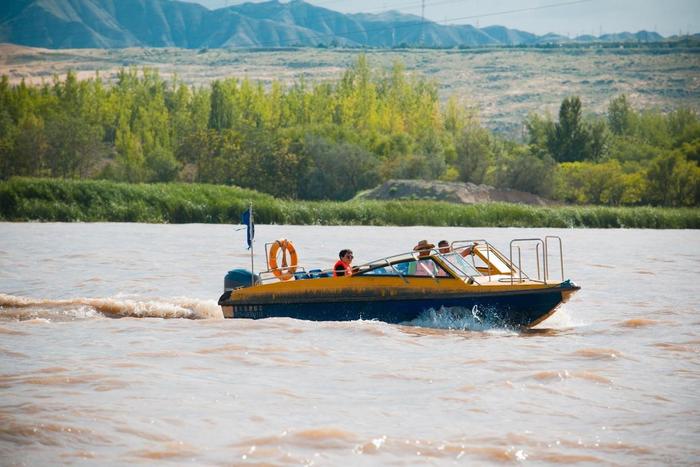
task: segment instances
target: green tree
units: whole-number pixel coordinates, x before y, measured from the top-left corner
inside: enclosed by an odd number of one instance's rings
[[[671,149],[673,146],[673,140],[669,130],[668,121],[667,116],[656,110],[648,110],[639,113],[637,120],[636,136],[636,140],[642,143],[662,149]]]
[[[221,130],[231,128],[234,120],[232,103],[231,102],[229,89],[221,82],[217,80],[211,86],[209,124],[208,125],[210,129]]]
[[[230,174],[231,180],[236,185],[261,191],[283,198],[298,198],[297,183],[300,176],[299,157],[294,153],[290,151],[288,141],[280,135],[265,129],[248,127],[241,129],[241,143],[235,150],[231,150],[227,155],[228,159],[234,161],[233,170]]]
[[[700,164],[700,138],[690,143],[684,143],[679,149],[680,153],[689,161],[691,161],[696,164]]]
[[[105,150],[102,143],[102,129],[98,125],[93,125],[76,115],[62,114],[53,115],[46,125],[46,132],[48,145],[47,152],[47,163],[52,176],[64,178],[71,177],[87,177],[92,175],[92,170],[105,155]]]
[[[648,186],[647,199],[652,203],[667,206],[695,206],[700,202],[700,167],[696,164],[685,159],[679,151],[672,151],[659,156],[652,161],[647,171]]]
[[[526,146],[516,146],[500,151],[495,167],[493,177],[496,186],[503,188],[509,188],[548,197],[552,196],[556,169],[556,162],[547,154],[534,155]]]
[[[461,181],[479,184],[484,183],[488,169],[491,165],[493,160],[492,138],[489,131],[479,126],[471,125],[466,128],[460,136],[456,144],[456,164],[460,177]]]
[[[552,136],[549,140],[549,149],[554,158],[559,162],[570,162],[586,160],[590,158],[588,153],[590,136],[582,118],[581,103],[580,98],[576,96],[564,99],[560,107],[559,116],[559,120],[554,127],[554,132]]]
[[[346,143],[337,143],[318,136],[308,135],[303,142],[303,157],[307,160],[305,170],[300,180],[299,195],[305,199],[321,199],[346,200],[352,197],[359,191],[376,186],[380,181],[377,172],[377,159],[360,147]]]
[[[608,125],[612,133],[619,136],[632,134],[634,128],[634,124],[636,115],[629,102],[626,95],[623,94],[612,99],[608,106],[608,113],[607,117],[608,121]]]
[[[141,143],[138,137],[132,132],[123,115],[116,130],[115,147],[117,155],[116,160],[116,177],[120,180],[131,182],[144,182],[147,176],[147,170],[145,160]]]
[[[12,171],[13,171],[12,167],[15,161],[14,144],[16,127],[7,109],[0,107],[0,179],[5,179],[13,175]],[[0,97],[2,92],[1,88],[2,84],[0,83]],[[2,98],[0,98],[0,105]]]
[[[610,141],[608,128],[604,120],[595,120],[587,122],[587,132],[589,136],[587,147],[587,152],[586,157],[588,160],[599,161],[605,158],[608,153]]]
[[[177,160],[174,155],[170,150],[160,147],[156,147],[149,155],[145,162],[148,173],[148,177],[149,181],[158,182],[168,182],[176,180],[176,179],[181,168],[181,164]]]
[[[553,138],[555,131],[555,124],[550,116],[548,115],[541,117],[537,114],[531,113],[526,118],[524,123],[527,131],[527,141],[533,154],[546,153],[552,155],[549,151],[549,141]]]
[[[228,130],[221,132],[209,129],[200,129],[187,135],[177,149],[176,158],[184,168],[180,177],[186,181],[221,184],[231,184],[232,174],[235,170],[235,160],[228,156],[239,153],[240,141],[240,134],[233,130]]]
[[[628,171],[616,160],[610,160],[602,163],[582,162],[561,164],[557,173],[556,189],[555,198],[564,201],[582,204],[631,205],[643,203],[647,189],[647,173],[640,171]]]
[[[46,165],[48,146],[49,148],[43,120],[39,117],[35,116],[31,114],[27,114],[21,118],[14,135],[13,141],[5,143],[9,146],[7,149],[12,151],[5,164],[8,175],[41,176],[46,174],[44,170]]]
[[[673,147],[679,147],[687,143],[700,140],[700,119],[695,111],[686,107],[681,107],[669,113],[667,119],[669,132],[673,142]]]

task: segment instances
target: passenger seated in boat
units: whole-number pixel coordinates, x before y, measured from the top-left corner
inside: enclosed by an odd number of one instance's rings
[[[412,250],[418,252],[419,258],[426,258],[430,256],[431,250],[435,247],[434,244],[430,243],[426,240],[420,240],[416,246]]]
[[[433,276],[437,273],[437,269],[435,263],[429,259],[432,250],[435,246],[426,240],[421,240],[412,250],[418,252],[418,261],[410,264],[408,273],[411,275],[422,276]]]
[[[440,253],[442,254],[446,254],[451,252],[452,251],[449,243],[447,240],[440,240],[438,243],[438,248]]]
[[[438,249],[441,254],[445,254],[449,253],[453,251],[448,241],[446,240],[442,240],[438,242]],[[465,257],[473,253],[472,249],[476,246],[476,242],[472,245],[466,247],[460,252],[461,256]]]
[[[440,240],[438,243],[438,250],[440,254],[447,254],[452,252],[452,248],[447,240]],[[442,268],[438,268],[437,274],[435,274],[439,277],[444,277],[448,276],[448,273],[444,270]]]
[[[348,249],[342,249],[339,253],[339,260],[335,264],[333,268],[333,273],[334,277],[352,276],[353,270],[351,266],[352,261],[354,257],[352,251]]]
[[[447,240],[440,240],[438,243],[438,250],[440,254],[448,254],[454,252],[454,251],[450,244]],[[476,242],[471,245],[464,247],[457,248],[459,252],[462,257],[466,257],[474,253],[474,249],[478,244]],[[441,269],[436,275],[440,278],[443,274],[447,276],[447,273]]]

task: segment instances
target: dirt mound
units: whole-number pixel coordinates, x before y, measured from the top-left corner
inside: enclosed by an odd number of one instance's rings
[[[550,201],[530,193],[506,189],[498,189],[488,185],[478,185],[471,183],[467,183],[415,180],[390,180],[373,189],[359,194],[356,198],[361,199],[389,200],[410,199],[431,200],[465,204],[473,204],[495,202],[517,203],[542,206],[554,204]]]

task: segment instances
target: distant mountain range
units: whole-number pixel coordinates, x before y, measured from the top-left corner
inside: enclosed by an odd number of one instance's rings
[[[442,25],[413,16],[393,11],[377,14],[345,14],[312,5],[301,0],[282,3],[276,0],[262,3],[248,3],[212,10],[198,4],[167,0],[1,0],[0,5],[0,42],[47,48],[90,48],[169,47],[191,48],[254,47],[338,46],[359,47],[459,47],[532,45],[576,41],[581,42],[660,41],[664,38],[657,33],[642,31],[635,33],[607,34],[599,37],[583,36],[573,39],[553,34],[541,36],[500,26],[477,28],[470,25]]]

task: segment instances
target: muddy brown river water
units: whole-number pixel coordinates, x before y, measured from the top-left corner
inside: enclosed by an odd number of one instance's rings
[[[558,235],[563,239],[566,274],[583,288],[552,317],[529,332],[490,328],[467,318],[443,320],[437,314],[403,326],[374,322],[307,322],[288,319],[224,320],[216,303],[226,270],[251,265],[241,230],[223,225],[72,224],[0,223],[0,464],[210,465],[267,464],[342,465],[552,464],[685,465],[700,464],[700,236],[697,231],[638,230],[495,229],[367,227],[257,226],[256,268],[264,263],[263,243],[284,236],[294,241],[303,263],[329,268],[341,247],[352,248],[359,263],[408,249],[420,239],[486,238],[506,252],[510,238]]]

